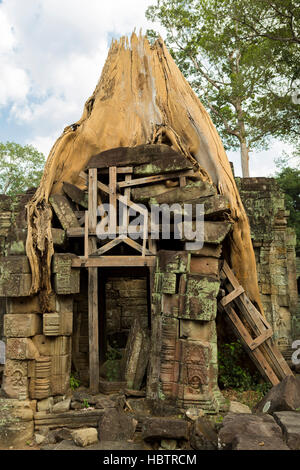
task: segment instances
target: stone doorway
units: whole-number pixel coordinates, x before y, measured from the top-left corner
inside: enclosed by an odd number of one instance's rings
[[[99,338],[99,360],[100,378],[105,379],[109,378],[113,381],[121,381],[123,375],[119,368],[120,364],[115,365],[111,375],[109,370],[107,378],[107,360],[111,361],[121,359],[124,355],[128,338],[135,316],[139,316],[141,328],[149,331],[151,327],[151,305],[150,274],[147,267],[116,267],[114,268],[98,268],[98,316]],[[88,271],[82,268],[81,272],[80,293],[74,296],[73,339],[72,364],[72,371],[83,385],[89,386],[89,354],[88,321]]]

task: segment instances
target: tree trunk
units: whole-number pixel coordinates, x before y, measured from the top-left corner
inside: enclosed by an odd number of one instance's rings
[[[248,296],[261,307],[260,298],[256,274],[256,264],[251,239],[249,223],[221,140],[207,112],[177,67],[161,39],[151,46],[146,38],[133,34],[130,41],[124,38],[119,41],[113,41],[101,77],[91,98],[86,102],[81,119],[71,126],[67,127],[55,143],[47,160],[39,188],[27,207],[28,227],[28,234],[26,247],[32,271],[32,293],[37,292],[42,284],[51,290],[51,258],[54,251],[52,238],[51,223],[52,212],[48,201],[50,195],[63,193],[63,183],[67,182],[83,189],[84,184],[79,175],[94,154],[117,147],[133,147],[144,144],[166,143],[193,163],[197,169],[199,179],[215,183],[220,193],[229,200],[234,229],[229,235],[228,257],[239,280],[247,292]],[[241,123],[240,134],[246,140],[244,129],[244,116],[239,102]]]
[[[249,173],[249,150],[246,142],[244,141],[242,141],[240,145],[241,155],[241,160],[242,174],[243,178],[246,178],[250,176]]]

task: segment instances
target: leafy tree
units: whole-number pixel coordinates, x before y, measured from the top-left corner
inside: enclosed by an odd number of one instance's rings
[[[291,99],[291,91],[288,86],[282,87],[283,78],[280,72],[284,67],[284,61],[279,65],[278,57],[274,58],[274,50],[270,45],[270,39],[263,36],[251,37],[248,26],[235,19],[241,9],[238,0],[157,0],[156,5],[149,7],[146,12],[147,18],[153,21],[159,21],[165,28],[167,32],[165,39],[170,51],[181,70],[210,112],[213,120],[222,137],[225,148],[240,148],[243,177],[249,176],[249,153],[256,148],[267,148],[270,137],[287,136],[299,126],[299,106]],[[149,38],[157,36],[155,31],[148,31]],[[253,3],[248,2],[248,11]]]
[[[15,195],[23,193],[31,187],[36,187],[39,183],[40,179],[42,175],[45,162],[45,156],[30,145],[22,146],[13,142],[7,142],[5,144],[0,142],[0,193],[14,197]]]
[[[300,5],[299,0],[251,0],[228,0],[225,14],[238,23],[243,29],[243,40],[250,44],[254,44],[264,39],[265,48],[260,51],[263,59],[265,50],[271,51],[272,60],[271,65],[274,69],[274,78],[267,84],[266,95],[268,101],[278,112],[270,117],[276,119],[281,129],[281,136],[286,136],[299,138],[299,109],[300,101]],[[269,52],[265,59],[265,63],[269,68]]]

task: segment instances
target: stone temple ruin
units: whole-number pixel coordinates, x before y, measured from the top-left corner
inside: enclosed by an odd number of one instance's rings
[[[293,232],[286,228],[287,215],[282,196],[278,193],[271,179],[235,179],[250,219],[252,242],[246,254],[241,251],[239,256],[230,249],[236,228],[243,218],[237,190],[227,189],[219,173],[216,181],[209,176],[214,166],[196,158],[197,151],[187,151],[183,141],[188,138],[165,113],[162,133],[145,112],[144,118],[153,139],[148,138],[145,131],[129,136],[128,128],[119,125],[118,114],[112,113],[112,130],[108,128],[96,144],[94,135],[82,136],[97,109],[98,97],[104,106],[116,93],[121,121],[124,111],[119,101],[116,76],[110,76],[110,67],[117,63],[127,70],[129,45],[113,44],[100,81],[92,98],[87,102],[83,118],[65,130],[50,154],[40,188],[21,196],[14,208],[9,197],[2,196],[0,202],[1,258],[0,265],[1,339],[5,344],[1,405],[12,410],[10,419],[0,429],[0,441],[14,443],[31,438],[33,433],[44,428],[96,426],[104,409],[72,410],[52,413],[52,407],[70,394],[70,382],[74,377],[93,394],[128,393],[145,396],[152,403],[170,403],[182,409],[200,408],[209,414],[226,410],[228,406],[218,386],[217,317],[226,318],[264,378],[275,385],[291,373],[291,342],[300,335]],[[164,237],[164,228],[160,222],[156,227],[156,239],[152,236],[148,208],[176,204],[179,215],[183,214],[184,204],[191,204],[194,230],[197,204],[204,204],[204,244],[195,250],[184,232],[179,239],[172,236],[176,229],[176,214],[170,214],[170,236]],[[145,54],[137,80],[140,94],[146,93],[148,76],[154,73],[149,64],[154,53],[142,38],[132,37],[132,60],[139,62],[143,45]],[[255,252],[260,302],[253,287],[252,272],[247,277],[236,267],[245,263],[244,272],[251,266],[250,258]],[[138,215],[144,222],[140,225],[143,238],[134,237],[132,221]],[[175,67],[161,43],[155,52],[170,66]],[[125,217],[129,227],[125,234],[120,229],[119,212],[126,207]],[[210,144],[205,142],[199,152],[211,154]],[[130,121],[130,96],[126,96],[128,108],[125,122]],[[102,222],[106,235],[100,239],[98,229]],[[178,90],[183,79],[177,68]],[[224,159],[223,165],[228,175],[231,167]],[[157,98],[159,102],[159,77],[156,77]],[[72,161],[67,145],[73,145]],[[76,148],[73,141],[75,134],[80,146]],[[108,202],[115,211],[106,212]],[[142,125],[133,122],[131,130]],[[229,183],[236,188],[233,175]],[[184,80],[187,93],[192,93]],[[98,117],[101,130],[103,121]]]

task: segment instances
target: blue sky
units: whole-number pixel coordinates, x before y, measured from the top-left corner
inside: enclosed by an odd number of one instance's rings
[[[144,13],[148,5],[153,4],[155,0],[113,0],[109,1],[93,0],[0,0],[0,141],[12,140],[21,144],[32,144],[47,156],[53,144],[66,126],[78,120],[81,116],[84,104],[93,91],[100,76],[103,65],[107,55],[111,39],[130,34],[134,29],[146,31],[147,27],[153,28],[153,24],[147,23]],[[251,176],[269,176],[275,170],[274,157],[280,156],[283,150],[290,147],[275,141],[268,151],[251,153],[250,170]],[[228,157],[234,164],[236,175],[241,175],[239,152],[229,152]]]

